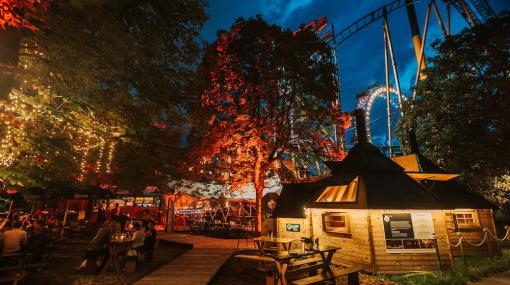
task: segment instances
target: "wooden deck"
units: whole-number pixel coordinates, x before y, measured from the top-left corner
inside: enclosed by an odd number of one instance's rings
[[[225,239],[179,233],[170,233],[158,232],[158,238],[161,243],[166,243],[174,245],[188,247],[190,250],[169,263],[134,283],[136,285],[207,285],[217,272],[230,257],[237,246],[237,239]],[[241,240],[239,247],[246,247],[246,240]]]
[[[161,268],[146,276],[133,284],[138,285],[207,285],[216,273],[230,257],[233,252],[232,250],[218,249],[192,249]]]
[[[158,238],[161,242],[168,243],[176,245],[180,245],[195,249],[216,249],[235,250],[237,247],[237,239],[224,239],[205,236],[198,235],[194,235],[182,233],[158,233]],[[239,244],[239,247],[254,247],[253,243],[248,243],[246,239],[242,239]]]

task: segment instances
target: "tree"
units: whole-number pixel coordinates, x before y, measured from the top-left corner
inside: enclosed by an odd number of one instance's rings
[[[9,91],[10,97],[2,103],[4,140],[0,156],[5,162],[0,172],[0,177],[13,183],[26,185],[58,182],[84,185],[105,182],[130,189],[143,187],[145,183],[163,185],[168,171],[172,171],[172,155],[178,147],[183,120],[182,109],[187,103],[186,89],[190,82],[199,52],[195,39],[206,17],[203,11],[204,1],[124,0],[66,1],[54,0],[49,10],[42,15],[45,25],[39,31],[22,30],[15,72],[16,82]],[[8,126],[23,126],[18,128]]]
[[[426,78],[417,85],[417,100],[405,106],[403,119],[400,124],[400,137],[405,140],[406,129],[411,125],[415,128],[417,137],[425,154],[435,161],[447,168],[464,174],[464,178],[474,190],[479,190],[484,192],[489,189],[480,189],[490,180],[508,173],[509,169],[510,149],[507,145],[510,137],[510,124],[508,113],[510,106],[510,60],[510,15],[504,15],[486,24],[477,26],[433,44],[437,54],[426,61],[430,63],[426,71]]]
[[[331,60],[330,48],[312,33],[304,32],[295,35],[257,17],[247,20],[239,19],[228,32],[220,32],[215,43],[207,48],[204,61],[199,69],[204,85],[199,86],[201,109],[193,111],[191,117],[195,119],[190,144],[189,162],[185,165],[188,172],[218,182],[222,182],[230,186],[232,191],[251,183],[255,189],[258,213],[257,220],[257,231],[261,232],[261,200],[264,188],[265,180],[274,175],[286,178],[291,174],[285,166],[289,163],[291,155],[304,156],[308,154],[324,155],[323,150],[324,139],[320,134],[320,126],[343,122],[340,113],[334,112],[331,105],[337,98],[338,88],[334,77],[335,67]]]

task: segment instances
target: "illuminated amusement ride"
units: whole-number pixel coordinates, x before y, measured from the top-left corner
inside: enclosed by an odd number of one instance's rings
[[[471,28],[497,16],[487,0],[443,0],[445,17],[444,22],[439,8],[435,0],[429,0],[427,4],[423,34],[420,35],[415,7],[416,3],[422,1],[410,0],[395,0],[370,12],[336,33],[334,24],[328,22],[325,16],[313,21],[306,25],[302,25],[295,33],[303,30],[314,31],[320,39],[328,43],[332,51],[332,60],[337,66],[337,79],[339,74],[336,48],[369,25],[382,19],[384,41],[385,75],[385,84],[375,84],[370,86],[363,92],[358,94],[356,108],[364,110],[368,140],[372,141],[370,125],[385,118],[387,122],[387,146],[379,146],[388,156],[392,157],[399,152],[399,146],[393,146],[392,124],[398,119],[402,109],[402,103],[407,100],[415,100],[416,92],[409,96],[404,95],[401,90],[397,62],[393,48],[393,44],[388,17],[393,12],[402,8],[406,8],[417,65],[414,87],[420,79],[424,79],[424,71],[426,67],[424,52],[431,11],[433,11],[442,34],[446,37],[451,34],[451,12],[455,9]],[[386,115],[381,118],[372,118],[371,114],[375,101],[379,98],[386,98]],[[339,148],[345,149],[344,134],[339,134],[337,129],[333,129],[330,139],[335,141]],[[339,92],[337,105],[341,108],[340,91]],[[390,72],[393,76],[394,85],[390,83]],[[355,130],[355,126],[347,130]]]

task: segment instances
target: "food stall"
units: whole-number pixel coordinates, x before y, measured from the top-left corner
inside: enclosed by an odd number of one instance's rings
[[[156,222],[156,228],[161,230],[163,226],[162,211],[162,194],[156,186],[146,186],[142,193],[138,194],[122,189],[115,191],[116,197],[107,201],[102,201],[103,203],[107,203],[107,211],[114,214],[124,214],[131,220],[142,220],[142,213],[147,210],[149,214]]]

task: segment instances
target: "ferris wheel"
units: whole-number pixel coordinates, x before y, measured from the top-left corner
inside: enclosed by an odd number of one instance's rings
[[[373,105],[376,99],[381,98],[387,98],[387,94],[391,94],[390,95],[390,105],[396,109],[401,110],[401,104],[399,100],[399,94],[398,90],[392,87],[389,87],[389,93],[387,91],[387,87],[375,84],[362,93],[357,96],[357,109],[363,110],[366,124],[366,128],[367,138],[369,142],[372,142],[371,133],[371,124],[380,119],[380,118],[373,120],[371,118],[371,113]],[[403,94],[402,98],[405,102],[406,96]],[[391,129],[391,121],[388,128]]]

